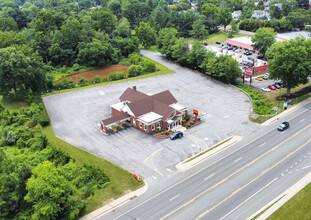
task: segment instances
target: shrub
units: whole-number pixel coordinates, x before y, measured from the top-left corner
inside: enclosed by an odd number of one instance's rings
[[[161,135],[164,135],[164,132],[161,132]]]
[[[88,83],[86,79],[84,78],[86,77],[81,77],[78,82],[78,86],[81,87],[88,85]]]
[[[143,59],[141,55],[138,53],[133,53],[129,55],[129,59],[132,64],[137,65],[141,65],[143,63]]]
[[[75,84],[73,80],[69,79],[63,79],[63,80],[55,84],[54,87],[57,89],[67,89],[74,88],[75,86]]]
[[[108,77],[109,81],[113,81],[117,80],[117,74],[115,73],[111,73],[111,75],[110,73]]]
[[[133,65],[129,67],[128,72],[128,77],[134,77],[142,74],[143,72],[143,70],[142,66],[138,65]]]
[[[165,135],[169,135],[169,132],[165,132]]]
[[[127,77],[127,74],[123,71],[121,72],[116,73],[116,76],[117,80],[124,79]]]
[[[123,62],[119,62],[119,65],[127,66],[131,66],[131,62],[127,61],[121,61]]]
[[[186,119],[183,119],[182,122],[182,124],[185,124],[186,123]]]
[[[94,83],[100,83],[101,79],[99,75],[96,75],[93,80]]]
[[[108,82],[110,80],[106,77],[103,77],[101,81],[104,82]]]
[[[151,73],[156,71],[156,66],[153,62],[146,60],[144,63],[143,68],[143,72],[146,73]]]
[[[185,120],[188,121],[189,121],[190,117],[189,113],[188,115],[185,116]]]
[[[73,71],[78,71],[80,69],[80,65],[76,63],[76,64],[73,65],[72,68]]]

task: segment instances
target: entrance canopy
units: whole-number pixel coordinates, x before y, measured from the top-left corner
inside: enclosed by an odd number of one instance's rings
[[[122,114],[114,116],[111,117],[104,120],[102,120],[103,125],[107,127],[116,123],[125,121],[126,120],[130,119],[130,115],[126,113],[122,113]]]

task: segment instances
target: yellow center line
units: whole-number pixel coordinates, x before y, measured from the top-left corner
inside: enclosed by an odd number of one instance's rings
[[[196,218],[196,220],[200,219],[201,218],[214,209],[230,198],[237,193],[249,185],[262,176],[267,172],[269,171],[278,165],[293,154],[297,152],[299,150],[305,146],[309,143],[311,142],[311,139],[308,140],[308,141],[298,148],[292,152],[290,153],[281,160],[275,164],[271,167],[262,172],[262,173],[253,179],[242,187],[237,189],[237,190],[232,193],[227,197],[210,209],[209,209],[205,211]]]
[[[220,181],[214,185],[187,202],[177,208],[160,219],[162,220],[170,216],[178,211],[183,208],[194,202],[196,200],[211,190],[217,187],[228,180],[230,178],[240,172],[246,168],[250,166],[260,159],[278,148],[283,144],[290,140],[305,130],[311,126],[311,124],[309,124],[309,125],[299,131],[293,135],[282,142],[263,154],[236,171]],[[268,171],[263,171],[266,172]]]

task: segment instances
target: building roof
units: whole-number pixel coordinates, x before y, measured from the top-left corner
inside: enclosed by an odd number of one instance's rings
[[[102,120],[102,123],[105,125],[103,126],[107,126],[114,123],[125,120],[125,119],[130,118],[130,117],[131,116],[126,113],[122,113],[122,114],[114,116],[111,117],[104,120]]]
[[[146,114],[141,116],[139,119],[140,120],[148,124],[157,120],[159,120],[163,117],[162,116],[154,112],[150,112]]]
[[[154,99],[159,101],[165,104],[169,105],[177,102],[177,101],[173,95],[171,94],[169,90],[168,90],[152,95],[151,97],[155,98]]]
[[[120,101],[124,101],[126,100],[130,102],[132,102],[148,97],[148,95],[139,91],[136,90],[136,87],[135,89],[133,88],[127,88],[120,97]]]

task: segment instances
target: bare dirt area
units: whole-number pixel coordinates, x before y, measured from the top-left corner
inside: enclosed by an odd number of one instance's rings
[[[83,77],[85,77],[87,80],[92,79],[97,75],[99,75],[101,78],[106,77],[110,74],[116,72],[122,72],[122,71],[127,73],[128,68],[129,68],[128,66],[118,65],[112,65],[105,67],[96,69],[83,72],[69,76],[66,77],[66,79],[71,79],[76,83],[78,83],[79,79]]]

